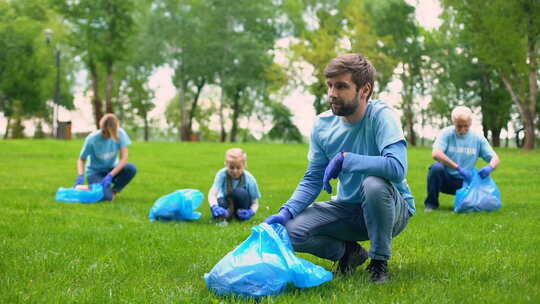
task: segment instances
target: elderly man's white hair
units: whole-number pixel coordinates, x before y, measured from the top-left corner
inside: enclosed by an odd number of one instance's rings
[[[458,119],[471,120],[472,118],[472,112],[468,107],[464,106],[459,106],[455,108],[454,108],[451,114],[452,120],[453,121],[457,120]]]

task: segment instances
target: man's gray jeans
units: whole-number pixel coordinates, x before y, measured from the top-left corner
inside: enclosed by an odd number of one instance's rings
[[[392,238],[399,234],[407,225],[409,214],[406,202],[392,184],[386,180],[378,177],[370,176],[363,180],[363,187],[365,195],[365,201],[360,204],[352,203],[328,202],[314,203],[288,222],[286,226],[295,251],[311,253],[319,257],[335,261],[343,256],[345,248],[345,241],[371,241],[371,248],[368,256],[373,259],[384,260],[390,259]]]

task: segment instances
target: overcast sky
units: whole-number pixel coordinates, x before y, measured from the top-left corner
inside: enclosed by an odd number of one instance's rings
[[[309,135],[315,115],[315,113],[312,105],[313,97],[299,89],[291,92],[283,101],[291,110],[294,115],[293,119],[295,123],[300,129],[303,135]],[[176,94],[176,90],[172,84],[171,80],[173,74],[171,69],[161,68],[151,77],[149,84],[155,90],[156,98],[156,108],[150,113],[150,117],[161,121],[161,125],[165,123],[164,112],[166,104]],[[91,104],[89,100],[85,98],[81,89],[85,85],[80,85],[75,94],[75,99],[76,111],[68,111],[61,109],[59,112],[59,119],[63,121],[68,120],[72,120],[72,133],[94,131],[94,127]],[[416,16],[420,25],[426,28],[431,29],[440,25],[440,19],[437,18],[441,12],[438,0],[404,0],[408,3],[416,6]],[[402,84],[398,81],[393,81],[389,86],[389,92],[380,94],[379,98],[384,100],[392,105],[396,105],[400,100],[399,92]],[[30,121],[25,124],[27,134],[33,134],[33,126]],[[429,137],[433,137],[437,130],[426,129],[422,132]],[[0,115],[0,130],[5,130],[6,119]],[[256,133],[260,134],[268,130],[263,130],[261,126],[256,126],[252,123],[250,126],[256,129]],[[306,77],[311,77],[311,72],[309,66],[304,72]],[[79,76],[80,81],[85,81],[86,73],[82,72]],[[219,123],[216,118],[210,123],[217,128]],[[287,44],[286,39],[278,44],[283,46]],[[426,104],[429,100],[420,101]],[[480,122],[476,122],[476,130]],[[246,127],[246,122],[244,122],[242,127]]]

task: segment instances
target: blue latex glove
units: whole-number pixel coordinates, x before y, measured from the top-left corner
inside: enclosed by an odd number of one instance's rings
[[[113,183],[112,182],[113,177],[111,173],[108,173],[103,179],[101,183],[103,187],[104,188],[110,187],[109,186]]]
[[[80,174],[76,179],[75,183],[75,187],[76,185],[80,185],[84,184],[84,180],[85,180],[84,174]]]
[[[326,192],[330,194],[332,193],[332,187],[330,184],[330,180],[333,179],[337,178],[342,169],[343,160],[344,160],[343,152],[340,152],[330,161],[325,170],[323,180],[323,186]]]
[[[223,217],[227,218],[229,215],[227,210],[222,207],[218,205],[212,205],[211,208],[212,216],[215,218],[219,217]]]
[[[458,165],[457,169],[459,173],[464,179],[467,183],[471,183],[470,182],[472,178],[472,175],[470,171],[470,170],[465,169],[459,166]]]
[[[494,169],[491,165],[486,165],[488,166],[483,167],[478,173],[481,178],[483,179],[489,176],[490,174]]]
[[[253,217],[254,213],[251,209],[238,209],[237,212],[238,217],[242,220],[247,220]]]
[[[281,208],[278,214],[276,214],[272,215],[264,220],[264,222],[270,225],[276,223],[278,223],[284,225],[292,218],[292,214],[285,208]]]

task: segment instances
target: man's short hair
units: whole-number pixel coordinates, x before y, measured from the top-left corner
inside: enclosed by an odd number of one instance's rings
[[[353,81],[357,87],[357,92],[368,83],[371,85],[371,89],[368,95],[368,101],[373,91],[374,81],[376,74],[376,69],[368,59],[359,53],[347,53],[349,54],[344,54],[332,59],[326,67],[324,73],[326,78],[330,78],[349,72]]]
[[[452,121],[454,121],[460,118],[466,120],[472,120],[472,116],[473,114],[471,110],[468,107],[464,106],[459,106],[455,108],[454,108],[451,114]]]

